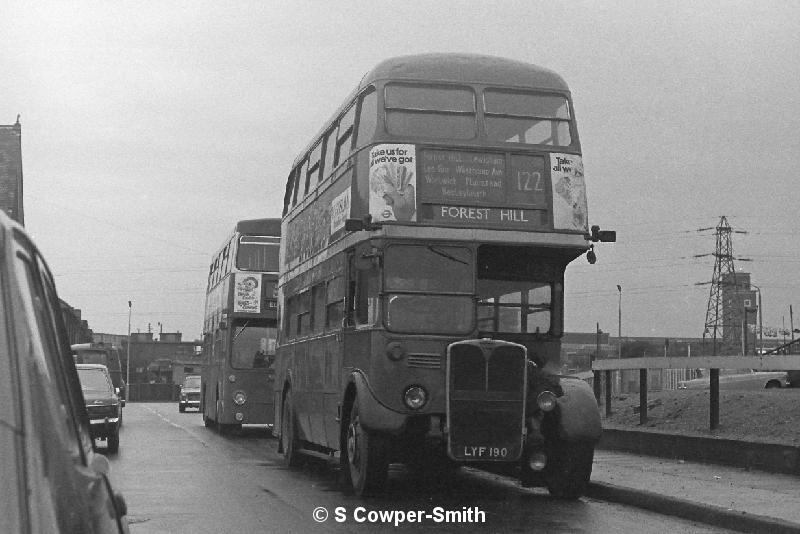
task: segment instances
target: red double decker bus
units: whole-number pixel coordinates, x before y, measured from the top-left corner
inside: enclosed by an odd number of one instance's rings
[[[278,300],[281,314],[274,397],[276,428],[287,464],[295,466],[304,452],[338,455],[348,480],[357,494],[377,492],[385,485],[389,462],[404,462],[425,468],[466,463],[513,472],[527,485],[545,485],[556,497],[575,498],[582,493],[590,477],[594,446],[600,435],[599,411],[590,387],[582,381],[556,375],[563,325],[564,272],[570,262],[584,254],[594,263],[593,241],[613,240],[612,232],[589,231],[581,150],[569,88],[559,75],[549,70],[517,61],[474,55],[433,54],[395,58],[382,62],[369,73],[293,164],[284,199]]]
[[[273,424],[272,398],[277,320],[276,292],[280,235],[280,219],[254,219],[239,221],[230,237],[213,257],[210,265],[206,298],[203,337],[204,364],[201,376],[201,409],[206,427],[215,426],[221,431],[237,429],[243,424]]]

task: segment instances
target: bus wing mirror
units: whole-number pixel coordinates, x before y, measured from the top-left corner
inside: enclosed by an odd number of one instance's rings
[[[598,237],[600,242],[616,242],[616,231],[598,231]]]
[[[599,225],[595,225],[591,227],[591,233],[586,237],[593,242],[616,242],[616,231],[601,231]]]

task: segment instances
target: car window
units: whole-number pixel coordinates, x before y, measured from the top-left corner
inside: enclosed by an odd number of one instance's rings
[[[109,377],[102,369],[92,368],[78,368],[78,373],[81,385],[81,388],[84,393],[88,392],[97,393],[107,393],[111,391],[112,386]]]
[[[84,400],[81,392],[73,358],[69,345],[69,341],[61,312],[61,302],[56,293],[52,275],[40,256],[36,255],[36,264],[43,292],[47,301],[46,307],[52,324],[54,365],[58,366],[62,374],[62,378],[66,391],[65,403],[70,404],[72,408],[70,421],[82,448],[84,455],[93,449],[93,441],[90,436]]]

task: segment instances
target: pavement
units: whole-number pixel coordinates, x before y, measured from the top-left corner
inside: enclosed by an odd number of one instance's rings
[[[588,497],[617,502],[741,532],[764,533],[800,533],[800,476],[796,474],[764,471],[747,466],[725,465],[640,454],[626,450],[614,450],[604,447],[602,442],[596,452]],[[751,443],[742,443],[742,448],[752,450],[759,445]],[[664,435],[653,435],[654,440],[664,440]],[[613,448],[620,443],[617,435]],[[642,436],[636,436],[633,441],[639,442]]]

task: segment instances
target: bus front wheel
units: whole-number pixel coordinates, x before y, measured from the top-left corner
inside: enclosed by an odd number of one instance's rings
[[[287,392],[283,401],[281,414],[280,449],[282,451],[285,465],[290,468],[295,468],[301,465],[301,455],[299,451],[296,433],[296,423],[291,400],[291,392]]]
[[[374,494],[383,489],[388,475],[388,442],[384,436],[378,433],[370,431],[361,426],[358,409],[358,400],[354,399],[351,408],[346,430],[345,451],[346,461],[343,466],[346,477],[356,495],[363,496]]]

